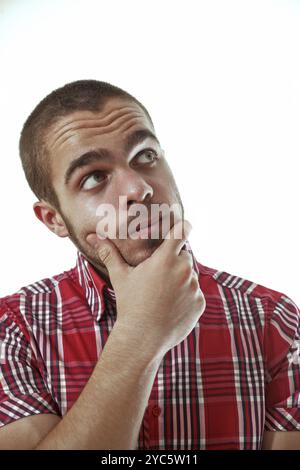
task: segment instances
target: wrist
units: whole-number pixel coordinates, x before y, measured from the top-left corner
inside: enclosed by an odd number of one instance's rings
[[[139,329],[135,328],[128,324],[116,320],[111,334],[114,333],[114,339],[125,352],[132,357],[137,365],[141,364],[145,367],[158,367],[162,360],[164,355],[153,343],[150,339],[147,342],[147,334],[144,330],[142,333]]]

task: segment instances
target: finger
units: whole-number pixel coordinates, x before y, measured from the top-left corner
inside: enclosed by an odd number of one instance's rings
[[[190,222],[186,220],[181,220],[174,224],[173,226],[167,234],[164,241],[162,243],[157,249],[155,253],[161,254],[166,252],[171,253],[178,255],[181,251],[191,231],[192,227]]]
[[[126,262],[117,248],[113,242],[107,238],[108,239],[102,240],[94,241],[94,248],[96,248],[99,259],[106,268],[107,268],[111,282],[113,286],[117,281],[123,277],[129,266]],[[91,236],[87,237],[87,242],[91,243]]]

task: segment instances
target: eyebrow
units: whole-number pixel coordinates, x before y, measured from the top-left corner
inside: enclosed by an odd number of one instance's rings
[[[83,154],[77,158],[72,161],[66,171],[65,176],[65,185],[68,184],[73,174],[79,169],[101,160],[106,159],[106,160],[112,158],[112,153],[108,149],[102,148],[97,148],[99,149],[89,151]],[[150,130],[146,129],[141,129],[135,131],[126,138],[125,143],[125,152],[127,153],[135,146],[142,142],[148,138],[154,139],[159,146],[160,144],[158,138]]]

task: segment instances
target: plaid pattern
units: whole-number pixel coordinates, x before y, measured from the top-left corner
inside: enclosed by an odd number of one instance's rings
[[[189,336],[165,355],[157,372],[141,427],[137,445],[138,449],[186,450],[191,449],[260,449],[264,430],[300,430],[300,364],[299,310],[293,301],[283,294],[228,273],[209,268],[199,263],[192,254],[200,285],[206,299],[206,310]],[[0,299],[0,425],[8,424],[20,418],[40,413],[53,413],[63,417],[78,397],[90,376],[116,320],[115,295],[79,251],[76,268],[25,287],[15,294]]]

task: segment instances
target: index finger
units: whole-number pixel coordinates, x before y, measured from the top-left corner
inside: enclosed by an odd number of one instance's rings
[[[187,239],[190,233],[192,226],[190,222],[186,220],[181,220],[176,223],[173,226],[166,235],[164,240],[161,245],[157,248],[156,252],[163,252],[167,251],[174,254],[179,255],[179,254]]]

